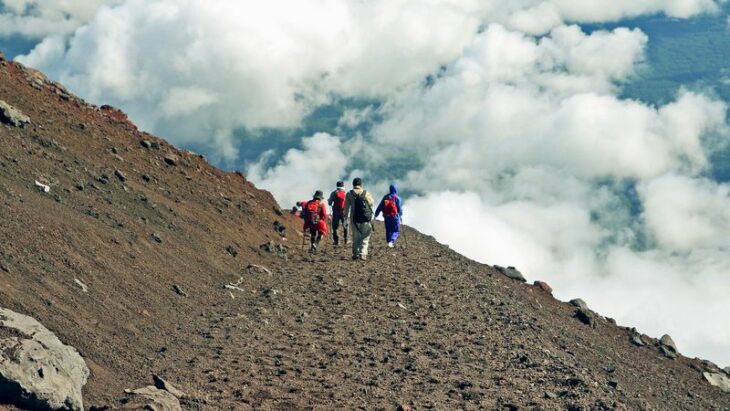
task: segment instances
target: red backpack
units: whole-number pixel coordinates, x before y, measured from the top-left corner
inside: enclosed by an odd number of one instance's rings
[[[383,214],[386,217],[395,217],[398,213],[398,209],[396,201],[397,196],[388,196],[384,199]]]
[[[346,192],[343,190],[337,190],[335,194],[334,204],[333,208],[333,212],[336,211],[341,212],[339,213],[344,213],[345,206],[346,200]]]
[[[320,209],[321,205],[319,200],[310,200],[305,206],[303,210],[304,218],[305,222],[310,223],[308,224],[314,225],[318,224],[320,220]]]

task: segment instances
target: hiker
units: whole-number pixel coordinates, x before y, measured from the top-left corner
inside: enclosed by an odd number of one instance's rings
[[[331,193],[328,200],[328,203],[332,209],[332,229],[333,243],[336,248],[339,244],[339,228],[342,226],[344,244],[346,245],[348,241],[348,223],[345,217],[345,210],[346,196],[347,194],[344,188],[344,182],[338,181],[336,184],[336,190]]]
[[[375,217],[376,218],[382,213],[384,217],[385,225],[385,234],[388,247],[393,248],[400,234],[401,219],[403,214],[401,205],[401,201],[398,195],[398,187],[394,184],[390,184],[390,193],[384,196],[376,210]]]
[[[374,201],[371,195],[367,191],[362,188],[362,181],[360,177],[353,180],[353,189],[347,193],[344,217],[351,222],[351,230],[353,238],[352,248],[353,252],[352,259],[355,260],[359,259],[363,260],[367,260],[368,249],[370,237],[373,229],[372,225],[373,209]]]
[[[302,216],[304,220],[304,230],[305,232],[309,231],[311,244],[310,248],[310,252],[315,252],[319,243],[323,237],[327,235],[327,220],[329,217],[327,210],[327,206],[323,199],[324,196],[322,190],[317,190],[314,195],[313,199],[307,202],[303,205]]]

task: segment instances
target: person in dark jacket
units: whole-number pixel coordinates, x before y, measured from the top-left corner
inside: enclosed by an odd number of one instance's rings
[[[328,202],[332,210],[332,227],[333,243],[336,248],[339,244],[339,230],[342,226],[344,244],[347,245],[348,241],[348,222],[345,216],[345,211],[346,197],[347,193],[344,188],[344,182],[338,181],[336,184],[336,190],[331,193],[329,197]]]
[[[376,210],[375,215],[376,219],[382,212],[385,220],[385,229],[386,241],[389,247],[394,247],[395,243],[399,237],[401,229],[401,222],[403,213],[401,200],[398,195],[398,187],[393,183],[390,187],[390,193],[384,196]]]

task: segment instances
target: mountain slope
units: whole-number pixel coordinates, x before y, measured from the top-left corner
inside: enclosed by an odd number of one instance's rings
[[[400,405],[421,409],[730,409],[730,396],[702,380],[702,371],[720,371],[711,363],[681,357],[670,359],[661,354],[659,342],[643,335],[644,347],[631,344],[634,333],[592,313],[594,327],[575,319],[576,307],[555,300],[544,289],[510,280],[493,268],[466,259],[430,238],[408,228],[398,249],[382,248],[379,228],[371,260],[365,263],[349,261],[347,251],[328,249],[314,256],[300,250],[299,222],[281,211],[271,195],[255,188],[240,175],[219,171],[194,154],[180,151],[161,140],[140,132],[117,110],[90,106],[34,71],[6,61],[0,61],[0,98],[30,117],[27,127],[0,126],[0,234],[0,306],[34,317],[82,354],[92,372],[84,391],[86,405],[120,407],[124,389],[148,385],[152,374],[161,374],[188,393],[181,403],[187,409],[394,409]],[[287,241],[273,228],[276,221],[286,229]],[[38,189],[35,182],[50,186],[49,194]],[[270,251],[259,246],[270,241],[276,246]]]

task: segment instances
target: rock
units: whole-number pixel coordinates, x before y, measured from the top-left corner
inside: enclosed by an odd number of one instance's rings
[[[640,347],[645,346],[645,344],[640,335],[636,334],[633,334],[630,338],[630,342],[635,345]]]
[[[154,386],[149,386],[133,390],[126,390],[126,393],[132,397],[124,403],[124,410],[141,410],[164,411],[182,411],[178,398],[168,391],[159,389]]]
[[[143,147],[147,149],[151,149],[152,147],[152,143],[150,141],[146,140],[143,140],[139,142],[142,146]]]
[[[168,391],[169,392],[179,399],[183,398],[186,394],[184,392],[178,389],[170,383],[161,377],[157,375],[153,375],[153,379],[155,387],[159,389]]]
[[[545,282],[539,281],[535,281],[534,284],[535,286],[544,292],[549,293],[547,294],[552,294],[553,291],[551,287]]]
[[[544,397],[547,399],[555,399],[557,398],[557,394],[554,393],[549,391],[547,391],[544,393]]]
[[[609,387],[613,388],[614,389],[618,388],[619,382],[615,380],[609,380],[608,383]]]
[[[730,393],[730,378],[723,374],[717,373],[704,372],[703,375],[706,380],[712,385],[718,387],[725,392]]]
[[[273,226],[274,231],[282,237],[286,237],[286,227],[278,221],[274,221]]]
[[[149,182],[151,181],[151,177],[149,175],[145,174],[144,175],[143,173],[142,178],[145,182]]]
[[[8,124],[17,127],[22,128],[26,125],[31,123],[30,118],[17,109],[13,107],[4,101],[0,100],[0,123],[4,124]]]
[[[175,166],[177,165],[179,160],[177,156],[172,154],[167,154],[169,155],[165,155],[164,158],[165,163],[171,166]]]
[[[494,266],[495,269],[507,277],[511,279],[516,280],[522,282],[526,282],[526,280],[520,271],[515,268],[511,266],[506,268],[498,266]]]
[[[412,411],[412,409],[409,405],[403,404],[401,404],[397,406],[396,411]]]
[[[263,266],[254,264],[250,264],[247,268],[250,273],[262,273],[267,274],[270,276],[274,275],[270,272],[272,271],[267,268]]]
[[[576,307],[584,310],[588,310],[589,309],[585,301],[579,298],[575,298],[577,299],[570,300],[569,304],[570,304]]]
[[[659,350],[662,355],[670,359],[674,359],[677,357],[677,353],[670,348],[664,345],[660,345]]]
[[[13,336],[0,339],[0,390],[5,398],[15,405],[41,410],[83,410],[82,389],[90,374],[85,362],[76,349],[63,344],[55,335],[32,318],[0,307],[0,329],[7,331],[1,335],[9,334]]]
[[[232,256],[235,258],[238,254],[238,251],[235,246],[231,245],[230,244],[227,248],[226,246],[226,251]]]
[[[115,170],[114,174],[121,182],[125,182],[127,179],[126,175],[121,171],[119,170]]]
[[[81,288],[84,293],[87,293],[88,291],[88,287],[81,281],[77,279],[74,279],[74,282]]]
[[[46,193],[50,193],[51,188],[50,186],[37,181],[35,181],[34,184],[37,189],[42,192]]]
[[[581,321],[583,323],[592,327],[596,326],[595,325],[595,321],[593,317],[593,315],[589,310],[579,309],[575,313],[574,317]]]
[[[153,233],[152,235],[152,239],[159,244],[161,244],[163,241],[162,237],[157,233]]]
[[[730,376],[730,366],[726,367],[722,370],[729,376]]]
[[[188,297],[187,293],[178,285],[176,283],[173,287],[174,291],[179,295],[184,297]]]
[[[669,335],[666,334],[660,338],[660,345],[665,347],[669,349],[675,353],[679,353],[678,352],[676,345],[673,340]]]
[[[676,347],[676,345],[671,337],[667,334],[666,334],[662,336],[660,340],[660,344],[666,346],[676,352],[678,351]]]
[[[275,243],[272,241],[268,241],[270,242],[260,245],[260,249],[267,252],[272,253],[276,252],[275,247]]]

